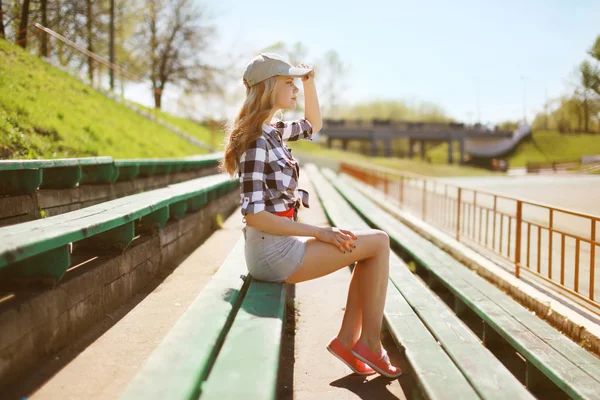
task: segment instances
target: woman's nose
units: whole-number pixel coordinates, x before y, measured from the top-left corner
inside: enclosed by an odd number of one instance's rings
[[[293,92],[296,93],[299,91],[299,88],[294,85],[294,89]]]

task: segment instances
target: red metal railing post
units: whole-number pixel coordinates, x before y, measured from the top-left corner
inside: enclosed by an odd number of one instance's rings
[[[517,203],[517,207],[516,224],[517,222],[516,231],[516,235],[515,256],[515,276],[518,278],[520,275],[521,250],[521,236],[522,214],[522,201],[518,200]]]

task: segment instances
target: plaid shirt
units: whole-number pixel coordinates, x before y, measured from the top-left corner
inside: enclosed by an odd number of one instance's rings
[[[263,135],[251,143],[247,151],[240,156],[239,170],[241,194],[241,211],[243,215],[252,214],[265,210],[273,213],[286,211],[293,207],[297,210],[301,204],[305,207],[309,208],[309,193],[302,189],[298,189],[299,167],[297,162],[291,154],[291,149],[284,145],[283,141],[295,141],[301,139],[312,140],[312,126],[308,120],[304,119],[293,121],[279,121],[271,125],[263,124]],[[293,220],[297,220],[296,211]]]

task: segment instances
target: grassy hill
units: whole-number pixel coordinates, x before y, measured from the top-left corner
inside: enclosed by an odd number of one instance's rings
[[[49,65],[37,57],[0,38],[0,158],[51,158],[97,156],[111,156],[118,158],[174,157],[204,153],[202,149],[195,147],[163,127],[140,116],[126,107],[109,99],[60,70]],[[170,116],[170,122],[175,121],[183,127],[189,123]]]
[[[135,103],[136,106],[144,109],[149,112],[154,113],[157,118],[161,119],[165,122],[174,126],[188,134],[201,140],[206,144],[213,147],[218,151],[224,150],[224,132],[218,128],[215,133],[215,137],[211,138],[211,130],[206,126],[192,120],[183,118],[179,118],[163,111],[149,108],[139,104]]]
[[[596,134],[589,134],[565,135],[557,132],[541,131],[533,132],[531,141],[524,141],[508,157],[510,167],[521,167],[525,166],[527,162],[569,162],[578,160],[584,155],[589,155],[600,154],[600,135]],[[445,163],[447,159],[448,144],[444,143],[427,152],[427,155],[431,157],[433,163]],[[459,158],[458,146],[455,142],[454,151],[455,160]]]

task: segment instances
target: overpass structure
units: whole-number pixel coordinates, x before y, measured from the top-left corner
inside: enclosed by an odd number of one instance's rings
[[[451,123],[447,124],[414,123],[408,122],[393,122],[389,120],[355,121],[339,120],[324,120],[324,126],[319,133],[327,137],[327,147],[331,148],[334,140],[340,140],[345,151],[350,140],[356,140],[370,143],[370,156],[376,155],[378,141],[382,141],[384,145],[384,153],[387,158],[392,156],[392,139],[409,139],[409,158],[413,158],[415,141],[419,143],[420,157],[424,161],[425,155],[426,143],[435,143],[448,142],[448,164],[453,163],[452,144],[457,140],[460,145],[460,163],[466,159],[464,155],[468,153],[466,143],[472,140],[485,139],[493,148],[495,142],[510,140],[514,137],[512,132],[500,131],[487,131],[475,128],[465,128],[464,124]]]

